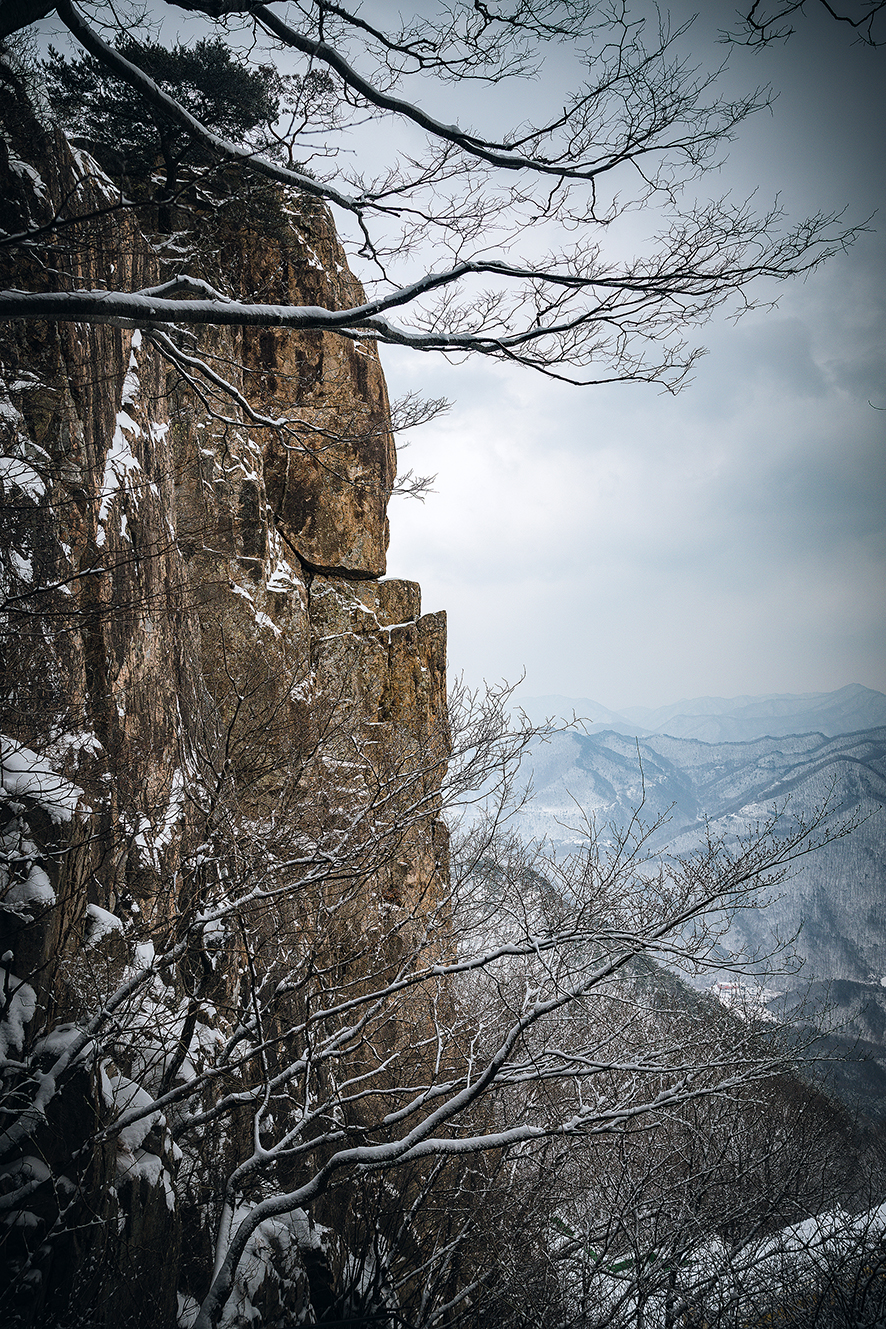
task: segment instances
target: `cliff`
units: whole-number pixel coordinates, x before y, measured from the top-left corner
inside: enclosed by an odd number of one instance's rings
[[[396,470],[385,383],[374,348],[331,336],[234,329],[171,337],[144,327],[17,324],[1,332],[0,454],[3,684],[0,896],[4,1120],[6,1323],[173,1324],[203,1297],[232,1221],[220,1173],[250,1153],[256,1082],[268,1083],[304,1024],[308,974],[341,972],[368,948],[387,949],[369,975],[393,964],[389,944],[427,946],[428,921],[445,884],[447,845],[437,791],[448,753],[444,614],[422,614],[417,584],[385,579],[386,507]],[[18,86],[7,79],[2,88],[5,142],[0,148],[0,225],[7,236],[38,230],[42,244],[2,249],[3,285],[147,287],[176,275],[208,279],[231,295],[338,307],[360,292],[324,208],[278,192],[196,198],[172,235],[152,234],[98,167],[34,112]],[[231,1326],[315,1317],[334,1294],[329,1238],[301,1214],[255,1237],[219,1319]],[[286,981],[292,989],[274,1041],[253,1039],[261,994]],[[160,1095],[193,1108],[187,1129],[177,1108],[145,1113]],[[258,1183],[239,1187],[241,1207],[265,1194]],[[249,1056],[230,1051],[252,1029]],[[242,1106],[218,1106],[241,1088]]]

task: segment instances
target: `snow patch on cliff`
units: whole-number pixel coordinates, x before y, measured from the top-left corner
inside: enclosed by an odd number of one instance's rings
[[[124,435],[131,434],[134,440],[141,436],[141,428],[124,409],[117,413],[115,430],[106,461],[103,483],[99,492],[100,502],[96,543],[102,548],[107,537],[103,528],[109,514],[112,500],[120,491],[125,491],[130,487],[131,479],[142,468],[134,454],[129,439]]]
[[[0,973],[0,1034],[0,1060],[5,1060],[11,1052],[21,1052],[24,1045],[25,1027],[33,1017],[37,1008],[37,1000],[35,991],[31,986],[16,976],[8,968],[1,968]],[[2,957],[5,961],[12,954],[8,952]]]
[[[15,740],[0,735],[0,798],[15,799],[26,797],[34,800],[56,824],[70,821],[83,794],[83,790],[55,772],[47,760]]]

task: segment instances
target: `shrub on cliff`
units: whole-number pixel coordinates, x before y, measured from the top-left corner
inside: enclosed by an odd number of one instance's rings
[[[150,180],[158,166],[163,166],[163,195],[172,197],[189,168],[204,166],[215,159],[200,137],[141,96],[97,58],[88,54],[70,60],[51,47],[51,59],[43,65],[50,102],[61,123],[83,142],[112,176],[125,177],[136,185]],[[244,140],[277,117],[282,82],[272,65],[244,65],[219,38],[201,40],[189,45],[179,43],[170,48],[159,43],[130,37],[117,42],[118,55],[138,68],[210,132]]]

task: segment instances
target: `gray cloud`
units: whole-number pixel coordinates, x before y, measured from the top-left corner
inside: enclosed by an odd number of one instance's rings
[[[868,380],[841,370],[875,361],[876,322],[857,306],[837,317],[829,299],[824,323],[805,287],[775,315],[716,327],[693,386],[675,400],[640,387],[581,391],[555,387],[526,374],[490,366],[422,366],[424,387],[456,397],[455,411],[415,443],[415,462],[440,472],[438,491],[424,506],[400,504],[392,509],[392,573],[420,578],[428,606],[450,609],[451,663],[474,677],[516,676],[525,665],[531,691],[595,696],[612,705],[662,702],[684,694],[822,690],[855,680],[886,689],[882,584],[886,581],[884,418],[867,405]],[[415,361],[387,356],[393,386],[416,383]]]
[[[690,386],[676,400],[642,387],[575,391],[492,365],[446,366],[387,352],[386,367],[394,388],[418,386],[456,398],[455,411],[414,444],[417,468],[439,470],[438,491],[423,508],[398,503],[392,509],[391,573],[421,579],[427,607],[450,610],[451,664],[473,678],[515,676],[527,668],[527,692],[592,696],[609,705],[658,704],[686,695],[825,690],[855,681],[886,690],[886,417],[867,403],[885,405],[886,241],[876,231],[804,281],[762,293],[781,297],[778,309],[711,323],[700,336],[709,349]],[[735,52],[729,77],[734,88],[771,78],[781,93],[772,112],[743,133],[714,189],[743,195],[758,187],[761,204],[779,192],[791,213],[848,206],[853,220],[864,220],[882,203],[884,54],[845,45],[813,14],[789,46],[762,53]],[[732,6],[712,5],[695,36],[702,61],[723,53],[712,42]]]

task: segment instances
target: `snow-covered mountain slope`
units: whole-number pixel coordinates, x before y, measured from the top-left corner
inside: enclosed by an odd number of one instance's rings
[[[660,734],[630,737],[610,729],[590,735],[567,731],[535,745],[529,758],[534,796],[518,816],[523,836],[548,840],[561,855],[581,848],[590,818],[603,842],[627,827],[638,808],[644,824],[662,823],[650,838],[649,848],[680,856],[697,849],[708,828],[730,844],[754,831],[776,808],[789,828],[799,819],[812,820],[825,803],[832,809],[831,825],[855,821],[853,832],[826,844],[796,863],[764,905],[739,915],[723,939],[722,960],[728,986],[735,954],[760,954],[758,971],[771,998],[770,1008],[776,1017],[803,1022],[814,1012],[833,1033],[820,1047],[821,1055],[837,1057],[823,1072],[830,1088],[874,1117],[886,1116],[886,726],[833,738],[816,733],[757,738],[748,742],[712,743]],[[782,939],[789,939],[804,968],[796,975],[764,959]],[[709,986],[717,974],[699,976],[700,986]]]
[[[813,733],[716,744],[658,734],[633,739],[608,729],[600,734],[562,733],[536,745],[531,756],[534,797],[520,816],[521,831],[531,836],[549,838],[561,852],[578,847],[583,839],[582,816],[592,816],[598,827],[625,827],[642,802],[641,817],[646,824],[666,819],[650,841],[655,847],[682,855],[698,844],[706,823],[728,839],[751,831],[778,807],[789,821],[811,818],[827,802],[836,820],[853,818],[860,823],[854,831],[802,860],[769,908],[744,918],[742,939],[763,946],[769,937],[802,929],[797,946],[817,978],[879,983],[886,967],[886,727],[833,738]]]

